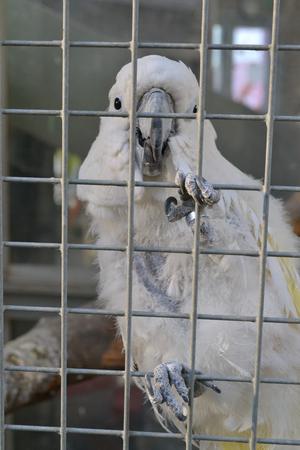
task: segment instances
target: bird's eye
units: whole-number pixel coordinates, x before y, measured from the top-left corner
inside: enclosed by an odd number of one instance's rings
[[[198,108],[196,104],[193,109],[193,113],[197,113],[198,112]]]
[[[114,101],[114,106],[116,110],[120,110],[122,106],[122,104],[120,98],[116,97]]]

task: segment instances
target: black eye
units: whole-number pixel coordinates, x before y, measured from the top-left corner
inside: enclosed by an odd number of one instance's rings
[[[116,110],[120,110],[122,106],[122,104],[120,98],[116,97],[118,98],[115,98],[114,102],[114,106]]]
[[[193,113],[197,113],[198,112],[198,108],[196,104],[193,109]]]

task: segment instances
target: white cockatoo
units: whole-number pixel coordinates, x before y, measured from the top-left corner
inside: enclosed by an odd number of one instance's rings
[[[174,189],[137,186],[134,191],[134,243],[139,246],[192,248],[193,232],[186,220],[175,220],[177,212],[190,211],[196,201],[201,207],[201,248],[218,248],[237,251],[260,251],[261,239],[263,194],[257,191],[214,190],[209,183],[259,185],[258,181],[243,173],[223,157],[215,145],[216,134],[211,123],[205,120],[204,128],[203,180],[195,177],[197,154],[197,124],[195,120],[146,117],[137,119],[137,140],[135,154],[135,180],[159,180],[179,183],[182,205],[177,206],[171,201],[167,206],[168,219],[163,210],[167,197],[174,194]],[[154,378],[146,377],[142,384],[154,406],[164,418],[183,431],[186,423],[188,392],[185,382],[190,362],[191,323],[188,319],[136,317],[132,317],[132,363],[138,370],[154,374]],[[259,301],[259,258],[253,257],[211,254],[202,254],[200,258],[198,312],[211,315],[257,316]],[[135,252],[133,266],[133,310],[151,312],[191,313],[193,260],[192,254]],[[198,320],[195,369],[210,377],[254,377],[257,328],[253,321]],[[137,59],[137,110],[141,113],[196,113],[199,90],[195,76],[184,63],[153,55]],[[253,389],[250,382],[220,382],[215,386],[209,383],[195,386],[193,433],[250,437]],[[80,179],[128,180],[129,152],[129,117],[102,117],[98,135],[80,169]],[[78,197],[86,203],[99,245],[127,246],[128,191],[124,186],[78,185]],[[260,389],[258,416],[258,437],[280,439],[300,439],[300,385],[262,383]],[[263,329],[261,377],[300,380],[300,325],[266,322]],[[300,312],[300,284],[294,259],[268,257],[266,268],[264,317],[297,318]],[[115,251],[98,251],[100,271],[100,298],[105,299],[107,309],[125,309],[127,291],[126,254]],[[297,238],[293,235],[281,202],[271,197],[268,233],[268,250],[296,251]],[[128,112],[130,107],[132,66],[130,62],[121,69],[109,94],[109,111]],[[247,449],[248,444],[201,441],[201,449]],[[121,335],[125,341],[125,318],[118,318],[118,324]],[[256,448],[273,449],[296,448],[291,446],[259,445]]]

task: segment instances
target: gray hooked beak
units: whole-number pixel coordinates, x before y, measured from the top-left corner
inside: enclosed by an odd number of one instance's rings
[[[162,168],[162,162],[163,156],[166,150],[168,139],[174,130],[174,119],[170,118],[157,118],[139,118],[137,125],[137,134],[138,142],[142,150],[138,149],[137,157],[141,170],[144,175],[153,176],[160,175]],[[144,94],[138,106],[138,112],[141,113],[161,114],[174,112],[173,102],[171,96],[163,90],[158,88],[153,88]]]

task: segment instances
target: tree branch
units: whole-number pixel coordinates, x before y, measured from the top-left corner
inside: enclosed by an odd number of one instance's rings
[[[124,365],[121,340],[115,338],[114,323],[110,318],[94,315],[69,314],[67,328],[68,366],[73,368],[122,369]],[[17,365],[60,368],[60,317],[47,317],[40,320],[30,331],[14,340],[7,343],[5,347],[5,365],[10,366]],[[37,372],[7,371],[5,375],[5,411],[10,412],[24,405],[38,401],[54,394],[60,387],[60,374]],[[85,378],[81,375],[68,377],[68,383],[77,382]]]

